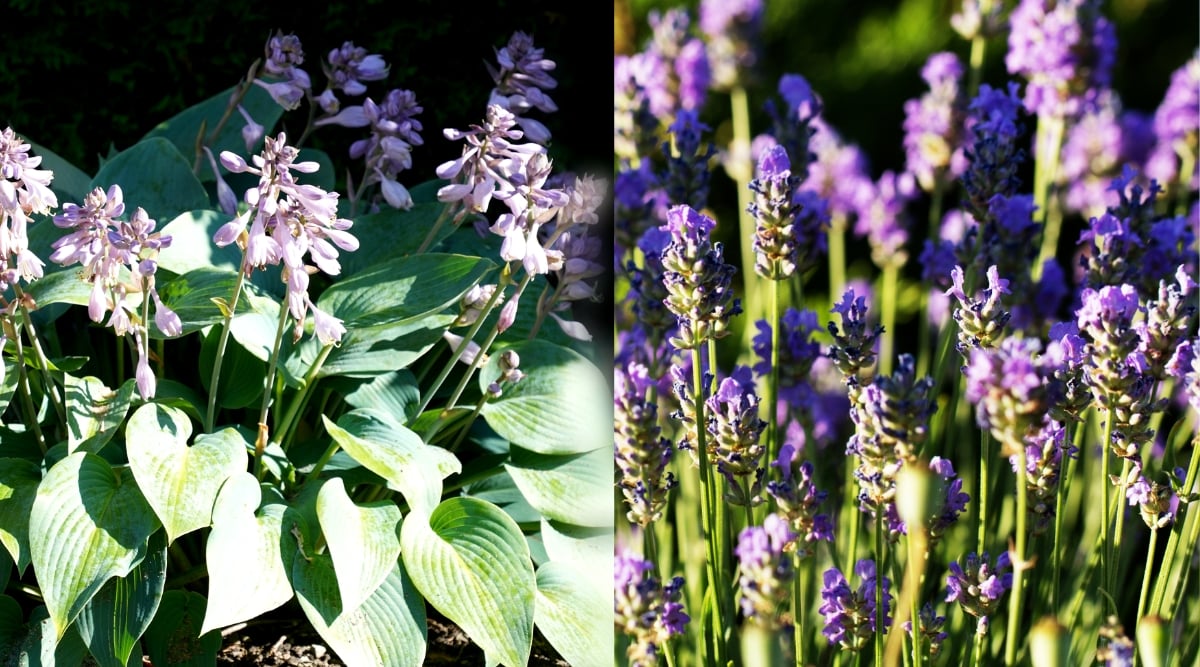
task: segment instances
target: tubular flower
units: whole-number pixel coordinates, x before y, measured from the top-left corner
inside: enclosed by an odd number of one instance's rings
[[[1000,294],[1010,293],[1008,281],[999,277],[998,268],[994,265],[987,270],[988,287],[982,291],[982,298],[969,298],[964,289],[964,280],[962,267],[955,266],[951,273],[953,284],[945,293],[954,297],[960,306],[954,310],[953,316],[959,325],[959,341],[956,346],[961,354],[966,355],[973,349],[985,349],[994,347],[1003,334],[1003,330],[1010,317],[1010,313],[1002,309]]]
[[[398,173],[412,167],[411,152],[414,146],[423,145],[423,140],[419,133],[424,128],[416,116],[423,111],[411,90],[392,89],[379,105],[370,98],[366,98],[361,107],[349,107],[343,112],[358,109],[362,116],[361,126],[369,126],[371,135],[352,144],[349,150],[350,157],[356,159],[362,158],[365,162],[364,186],[379,183],[385,201],[394,208],[408,210],[413,206],[412,198],[405,187],[397,181]]]
[[[514,143],[525,135],[516,128],[516,120],[512,113],[497,105],[488,105],[485,121],[480,125],[472,125],[465,131],[446,129],[442,134],[452,142],[464,138],[466,143],[460,158],[440,164],[435,171],[438,177],[453,181],[438,191],[437,196],[440,202],[461,202],[465,209],[472,212],[485,212],[496,192],[509,193],[513,191],[515,182],[525,173],[527,164],[533,155],[545,152],[545,148],[535,143],[518,144]]]
[[[550,132],[541,122],[523,117],[534,108],[547,114],[556,111],[557,107],[553,101],[544,91],[554,89],[558,84],[550,74],[556,67],[555,62],[544,57],[544,49],[534,47],[532,37],[518,30],[511,37],[506,46],[495,51],[499,69],[485,62],[495,84],[488,103],[500,106],[511,112],[527,138],[537,144],[546,145],[550,139]]]
[[[1162,183],[1184,183],[1189,191],[1195,191],[1198,186],[1198,173],[1195,169],[1197,155],[1200,151],[1200,122],[1195,111],[1200,102],[1200,52],[1196,52],[1191,58],[1172,74],[1170,83],[1162,101],[1154,114],[1153,127],[1157,141],[1146,164],[1147,174]],[[1180,174],[1182,156],[1191,155],[1194,173]]]
[[[758,417],[759,398],[754,389],[752,376],[748,367],[739,367],[731,377],[724,378],[718,386],[717,392],[706,401],[706,407],[709,459],[723,475],[732,481],[728,500],[739,505],[756,505],[760,503],[759,487],[763,473],[760,463],[766,447],[760,442],[761,433],[767,424]],[[755,475],[754,481],[746,488],[742,479]]]
[[[311,81],[308,74],[299,67],[304,61],[304,55],[299,38],[292,34],[284,35],[280,30],[268,40],[265,49],[265,60],[262,71],[279,81],[269,82],[256,78],[253,83],[265,89],[280,106],[288,111],[297,108],[311,88]]]
[[[57,198],[49,186],[54,174],[50,171],[36,168],[42,163],[42,157],[28,155],[31,145],[17,135],[9,126],[0,133],[0,294],[9,286],[23,280],[27,282],[41,277],[43,273],[43,261],[30,251],[27,232],[30,213],[44,214],[58,206]]]
[[[1052,403],[1057,387],[1053,385],[1053,367],[1039,355],[1041,345],[1037,339],[1007,338],[996,349],[972,349],[968,363],[963,370],[966,376],[966,398],[976,405],[977,422],[981,428],[988,428],[1002,445],[1002,454],[1008,456],[1016,454],[1041,427]]]
[[[756,258],[755,271],[768,280],[784,280],[797,272],[798,242],[795,232],[795,218],[800,209],[793,201],[793,193],[800,179],[792,175],[787,152],[781,145],[775,145],[760,158],[758,165],[758,177],[750,182],[749,187],[755,194],[754,202],[750,206],[749,211],[756,220],[756,230],[753,244]]]
[[[961,179],[965,192],[963,207],[976,220],[987,219],[989,202],[996,195],[1013,196],[1021,184],[1017,174],[1025,157],[1024,151],[1017,145],[1022,129],[1018,119],[1021,105],[1017,97],[1018,84],[1010,81],[1006,90],[995,89],[986,84],[981,84],[978,95],[970,102],[968,123],[975,138],[965,155],[969,164]]]

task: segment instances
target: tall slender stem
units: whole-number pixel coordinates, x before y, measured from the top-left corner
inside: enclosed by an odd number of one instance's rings
[[[416,254],[423,254],[432,244],[436,238],[439,231],[442,226],[449,217],[454,207],[452,204],[446,204],[443,208],[434,224],[416,252]]]
[[[879,370],[882,375],[890,375],[892,371],[896,331],[895,330],[896,306],[898,283],[899,265],[890,262],[884,269],[881,293],[881,322],[884,328],[879,357]]]
[[[752,240],[755,234],[755,222],[748,210],[751,200],[750,181],[753,175],[753,167],[750,161],[751,136],[748,99],[745,89],[738,84],[731,91],[731,113],[733,133],[729,151],[730,159],[726,169],[735,182],[738,207],[738,235],[744,285],[743,296],[746,321],[753,322],[761,318],[764,311],[761,292],[756,287],[756,273],[749,268],[756,266]],[[753,327],[746,327],[746,341],[749,341]]]
[[[255,445],[254,465],[256,477],[262,481],[266,470],[262,465],[262,457],[269,440],[269,428],[267,422],[267,415],[270,404],[278,362],[279,353],[289,314],[286,304],[280,304],[280,312],[275,339],[268,365],[268,372],[263,390],[263,397],[257,427],[257,434]]]
[[[317,375],[334,346],[332,342],[323,346],[305,376],[304,382],[291,402],[283,418],[277,426],[277,431],[274,441],[276,445],[282,443],[294,427],[296,418],[306,404],[313,386],[318,380]]]
[[[49,360],[44,352],[28,309],[24,292],[18,283],[14,282],[12,286],[21,305],[19,309],[21,313],[23,324],[32,346],[42,375],[46,393],[59,421],[60,426],[66,428],[66,415],[62,400],[58,393],[58,389],[49,369]]]
[[[21,397],[22,404],[27,415],[28,424],[34,435],[37,443],[43,455],[47,452],[47,446],[38,419],[38,411],[32,400],[31,390],[24,356],[23,345],[19,332],[14,338],[16,349],[16,364],[18,371],[18,392]]]
[[[875,558],[876,572],[874,592],[875,596],[874,643],[874,665],[883,665],[884,641],[884,606],[883,593],[884,563],[883,512],[882,508],[877,508],[875,515]]]
[[[771,361],[769,385],[769,401],[768,408],[769,422],[768,461],[776,461],[781,447],[779,416],[779,374],[780,350],[783,343],[783,335],[780,312],[779,281],[771,279],[769,286],[770,325],[772,330],[771,345]]]
[[[1102,474],[1100,480],[1103,498],[1101,524],[1102,555],[1101,564],[1101,586],[1107,590],[1110,585],[1110,571],[1112,567],[1112,542],[1110,538],[1111,509],[1111,484],[1109,476],[1114,411],[1109,407],[1105,421],[1104,436],[1101,443],[1102,451]]]
[[[794,634],[794,643],[796,662],[797,667],[803,667],[806,663],[805,658],[807,602],[804,583],[805,561],[796,556],[794,560],[793,585],[793,613],[795,625]]]
[[[702,531],[707,549],[706,570],[708,581],[706,596],[725,595],[723,580],[719,575],[721,558],[720,551],[721,546],[715,521],[714,482],[707,451],[706,432],[704,424],[705,398],[703,387],[703,364],[701,348],[693,348],[692,353],[694,399],[696,418],[696,440],[701,486],[701,513]],[[724,665],[728,651],[724,641],[724,620],[719,612],[712,614],[711,623],[715,639],[712,647],[712,653],[703,664],[710,665]]]
[[[499,323],[492,328],[488,336],[480,347],[480,351],[455,389],[446,405],[452,408],[461,396],[475,371],[482,363],[485,356],[500,332]],[[512,301],[518,301],[532,278],[532,274],[526,273],[518,285],[512,297]]]
[[[981,433],[981,445],[979,487],[978,494],[979,520],[977,528],[977,553],[983,554],[987,550],[986,546],[989,486],[989,464],[991,459],[990,432],[986,427]]]
[[[217,394],[221,368],[231,328],[231,323],[235,313],[247,274],[248,267],[243,257],[241,269],[239,273],[232,299],[228,305],[227,312],[225,312],[222,330],[219,340],[210,381],[208,403],[205,421],[205,432],[210,434],[213,430],[217,399]]]
[[[1144,614],[1152,571],[1157,541],[1158,533],[1158,529],[1152,529],[1150,538],[1146,554],[1146,559],[1136,616],[1134,622],[1139,624]]]
[[[1005,639],[1005,665],[1010,667],[1016,663],[1017,648],[1023,636],[1019,634],[1025,572],[1029,567],[1026,558],[1028,495],[1026,478],[1027,462],[1027,454],[1024,446],[1018,446],[1017,493],[1016,524],[1016,545],[1012,559],[1013,571],[1013,583],[1010,603],[1007,633]]]
[[[1111,592],[1115,595],[1118,576],[1120,570],[1121,548],[1126,511],[1126,492],[1128,488],[1132,463],[1130,459],[1126,458],[1123,463],[1118,494],[1114,502],[1114,510],[1116,514],[1113,538],[1113,562],[1109,570],[1111,579],[1108,585]]]
[[[1044,223],[1042,244],[1039,257],[1033,268],[1035,279],[1039,277],[1043,263],[1057,254],[1057,246],[1061,228],[1061,212],[1050,205],[1050,199],[1059,167],[1059,154],[1063,142],[1064,128],[1064,119],[1054,115],[1039,115],[1038,122],[1036,166],[1035,164],[1034,202],[1042,214]]]

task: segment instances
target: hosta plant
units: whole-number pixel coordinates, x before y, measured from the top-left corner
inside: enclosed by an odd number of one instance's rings
[[[389,77],[385,59],[349,42],[321,58],[305,53],[298,37],[279,33],[238,85],[163,122],[133,146],[111,152],[92,176],[56,157],[50,136],[37,144],[10,127],[0,135],[0,317],[3,351],[0,379],[0,658],[8,664],[78,665],[90,654],[97,664],[214,665],[222,628],[250,621],[295,599],[312,627],[348,665],[421,665],[426,654],[426,614],[432,608],[460,626],[494,664],[526,665],[535,628],[572,664],[589,665],[608,653],[606,568],[611,558],[604,378],[590,360],[587,329],[572,318],[572,303],[596,295],[598,210],[606,195],[603,181],[564,171],[548,153],[553,62],[522,32],[494,51],[475,110],[440,143],[445,161],[433,179],[406,188],[413,147],[423,144],[420,103],[410,89],[371,90]],[[305,147],[308,136],[331,124],[360,135],[337,156]]]

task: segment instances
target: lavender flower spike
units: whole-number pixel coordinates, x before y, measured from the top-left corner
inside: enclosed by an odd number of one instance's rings
[[[749,187],[755,194],[754,202],[749,206],[749,211],[756,220],[754,247],[756,260],[755,271],[768,280],[783,280],[797,272],[798,242],[795,233],[795,218],[799,208],[793,202],[793,193],[800,179],[792,175],[787,151],[783,146],[775,145],[760,158],[758,165],[758,177],[750,182]]]
[[[1025,109],[1041,116],[1070,117],[1095,102],[1095,92],[1109,87],[1112,68],[1116,58],[1116,28],[1101,14],[1100,3],[1095,0],[1022,0],[1012,12],[1008,54],[1005,60],[1008,71],[1013,74],[1021,73],[1029,81],[1024,98]]]
[[[791,555],[785,553],[785,547],[794,541],[796,536],[789,530],[787,521],[775,513],[767,515],[762,526],[749,526],[741,531],[734,551],[738,558],[741,575],[739,579],[741,609],[744,616],[766,627],[779,627],[778,608],[789,598],[790,584],[794,576]]]
[[[674,475],[665,471],[675,451],[670,442],[663,437],[657,422],[657,405],[648,391],[653,385],[648,369],[640,363],[632,363],[626,368],[616,367],[614,378],[614,429],[616,461],[621,473],[620,488],[629,508],[627,519],[644,527],[661,518],[669,490],[675,486]]]
[[[678,333],[670,339],[673,346],[680,350],[697,348],[710,339],[718,339],[728,334],[728,321],[731,316],[741,312],[739,302],[733,298],[732,279],[737,269],[723,260],[723,250],[720,243],[710,243],[709,235],[715,224],[713,220],[687,206],[676,206],[668,210],[666,230],[671,234],[671,241],[662,252],[664,279],[668,294],[664,304],[677,317]]]
[[[615,624],[620,631],[633,638],[628,650],[630,667],[657,667],[661,647],[675,635],[682,634],[689,619],[680,602],[684,581],[682,577],[676,577],[665,586],[653,574],[653,564],[627,551],[617,556],[614,569],[615,591],[614,602]]]
[[[707,431],[710,437],[709,443],[710,461],[714,463],[719,471],[732,481],[727,499],[736,504],[745,505],[756,505],[762,502],[758,490],[762,475],[761,460],[766,448],[759,440],[766,423],[757,416],[760,400],[754,389],[752,376],[748,367],[739,367],[730,377],[723,378],[715,394],[706,401]],[[748,485],[742,481],[752,475],[756,477]]]
[[[861,580],[858,590],[851,589],[844,575],[836,568],[827,569],[823,576],[822,603],[818,611],[824,616],[825,625],[821,632],[829,641],[852,651],[859,651],[869,643],[876,631],[876,614],[875,591],[877,573],[875,561],[863,559],[857,562],[854,569]],[[882,580],[883,596],[883,633],[891,624],[890,610],[892,598],[889,579],[884,576]]]
[[[904,142],[906,157],[906,170],[915,175],[923,191],[932,191],[936,183],[948,175],[956,176],[961,174],[966,165],[961,139],[966,108],[960,92],[963,72],[962,64],[954,53],[944,52],[931,55],[922,71],[922,78],[930,85],[930,91],[920,98],[905,101]]]
[[[987,619],[995,612],[1004,593],[1012,587],[1011,563],[1007,552],[1003,552],[996,559],[993,566],[986,552],[981,557],[974,553],[968,554],[963,565],[956,561],[950,563],[946,581],[947,587],[946,602],[959,602],[963,610],[979,619],[979,627],[986,631]]]

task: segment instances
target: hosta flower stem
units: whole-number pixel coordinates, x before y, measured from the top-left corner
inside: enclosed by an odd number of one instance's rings
[[[449,218],[453,208],[455,208],[455,204],[445,204],[437,219],[415,254],[424,254],[432,244],[445,221]]]
[[[304,378],[304,383],[293,398],[282,420],[278,425],[274,441],[276,445],[286,441],[290,446],[290,432],[294,428],[296,419],[307,403],[312,387],[317,381],[317,375],[335,345],[330,343],[323,346]]]
[[[247,266],[243,258],[241,271],[239,273],[232,299],[224,310],[224,320],[221,334],[219,339],[209,386],[209,392],[208,403],[205,421],[205,432],[210,434],[213,430],[217,399],[218,384],[224,355],[230,333],[232,319],[235,313],[247,274]]]
[[[262,456],[269,441],[269,427],[267,423],[267,416],[275,381],[278,364],[278,359],[284,332],[288,321],[289,311],[285,304],[281,304],[277,330],[268,366],[268,371],[263,391],[263,396],[258,423],[257,437],[255,443],[254,465],[256,477],[261,481],[265,473],[265,469],[262,465]]]
[[[498,323],[491,331],[481,346],[479,352],[456,387],[451,397],[447,403],[447,407],[453,407],[461,397],[476,370],[481,366],[490,348],[500,333],[500,328]],[[518,285],[515,292],[511,297],[511,301],[519,301],[525,289],[531,281],[533,274],[526,273]]]
[[[41,344],[29,312],[24,292],[18,283],[13,283],[14,292],[21,304],[20,309],[23,324],[34,352],[42,375],[46,393],[62,428],[66,430],[66,416],[62,400],[58,393],[57,387],[49,370],[49,362]]]
[[[1005,665],[1010,667],[1016,663],[1017,647],[1023,636],[1019,634],[1025,571],[1030,567],[1026,560],[1027,517],[1028,511],[1028,493],[1025,472],[1027,468],[1027,455],[1025,446],[1018,448],[1018,463],[1016,479],[1017,489],[1016,530],[1015,551],[1011,558],[1013,567],[1013,580],[1008,621],[1008,628],[1005,639]]]
[[[18,371],[18,392],[21,397],[22,405],[27,416],[28,424],[43,455],[48,451],[38,419],[38,412],[32,400],[30,385],[24,357],[23,344],[19,334],[13,337],[16,348],[16,364]]]

